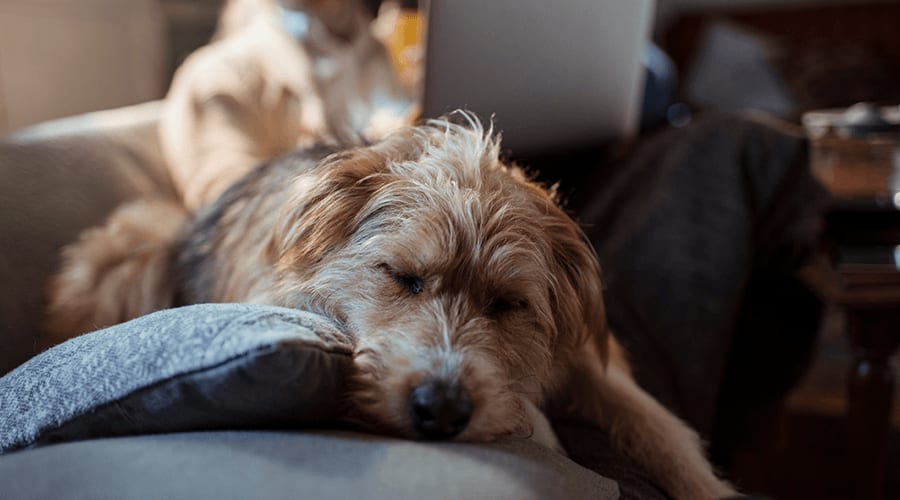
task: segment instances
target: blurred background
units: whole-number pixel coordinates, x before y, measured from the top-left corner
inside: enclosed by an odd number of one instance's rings
[[[796,121],[805,110],[848,106],[859,101],[900,103],[900,30],[900,3],[893,1],[825,0],[658,0],[654,42],[670,57],[677,72],[677,94],[672,99],[700,107],[764,109]],[[0,134],[48,119],[145,101],[163,96],[174,69],[190,51],[209,41],[223,0],[0,0]],[[419,2],[406,2],[404,6],[414,9]]]

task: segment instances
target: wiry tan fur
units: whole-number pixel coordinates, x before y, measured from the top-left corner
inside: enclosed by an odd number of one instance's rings
[[[532,430],[528,407],[551,407],[608,428],[616,444],[647,467],[669,493],[680,500],[730,496],[734,490],[715,476],[694,433],[634,384],[622,348],[607,333],[597,259],[583,232],[557,205],[554,195],[498,159],[499,142],[473,118],[463,113],[463,124],[442,121],[406,128],[369,147],[300,153],[258,168],[229,189],[216,203],[200,211],[179,237],[169,228],[152,235],[148,255],[172,255],[170,260],[129,252],[112,259],[100,247],[99,239],[117,240],[124,229],[135,244],[145,229],[113,225],[124,215],[116,214],[105,229],[94,230],[66,254],[66,265],[55,285],[51,325],[72,325],[74,333],[171,304],[176,292],[184,303],[233,301],[270,304],[314,310],[334,318],[357,336],[351,400],[354,422],[376,431],[415,437],[407,406],[410,390],[426,378],[452,379],[468,389],[475,411],[458,440],[485,441],[505,434],[524,435]],[[139,290],[138,308],[122,303],[128,289]],[[422,288],[418,294],[404,284],[409,277],[421,278]],[[82,274],[106,285],[98,289],[82,285]],[[151,226],[158,224],[159,214],[151,214]],[[94,309],[113,313],[83,314]]]

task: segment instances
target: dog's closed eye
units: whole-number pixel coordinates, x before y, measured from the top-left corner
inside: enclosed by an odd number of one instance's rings
[[[407,292],[412,295],[417,295],[423,292],[425,287],[425,281],[421,277],[405,272],[399,271],[387,264],[382,263],[377,266],[382,269],[399,285]]]
[[[392,278],[412,295],[419,295],[424,289],[424,280],[416,276],[401,274],[397,273],[392,275]]]

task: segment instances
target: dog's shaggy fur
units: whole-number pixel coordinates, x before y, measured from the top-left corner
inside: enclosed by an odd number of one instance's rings
[[[54,284],[50,324],[59,339],[179,303],[220,302],[264,303],[313,310],[336,319],[357,336],[352,404],[372,430],[416,437],[408,407],[411,391],[425,380],[444,380],[462,387],[470,394],[474,412],[458,439],[477,442],[531,431],[526,408],[539,404],[607,427],[616,443],[646,466],[676,499],[717,498],[734,492],[715,476],[694,433],[633,383],[624,354],[606,330],[598,262],[583,232],[557,205],[552,194],[498,159],[499,142],[474,119],[463,114],[464,124],[439,121],[400,130],[373,146],[336,150],[307,150],[257,168],[192,218],[180,207],[144,202],[119,209],[105,228],[92,230],[67,251],[64,268]],[[164,227],[150,230],[162,220],[171,221]]]

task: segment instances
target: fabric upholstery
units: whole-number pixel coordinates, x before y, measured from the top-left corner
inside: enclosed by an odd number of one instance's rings
[[[605,477],[614,478],[619,486],[620,498],[624,500],[664,500],[669,498],[661,487],[655,481],[653,477],[632,458],[616,451],[607,432],[597,427],[577,422],[565,421],[555,423],[554,428],[560,441],[572,460]]]
[[[473,499],[515,500],[576,499],[611,500],[619,497],[616,484],[533,442],[514,438],[487,445],[416,442],[346,432],[222,431],[92,440],[27,450],[0,457],[0,497],[21,500],[64,498],[71,500],[128,499],[260,500],[296,498],[321,499]]]

